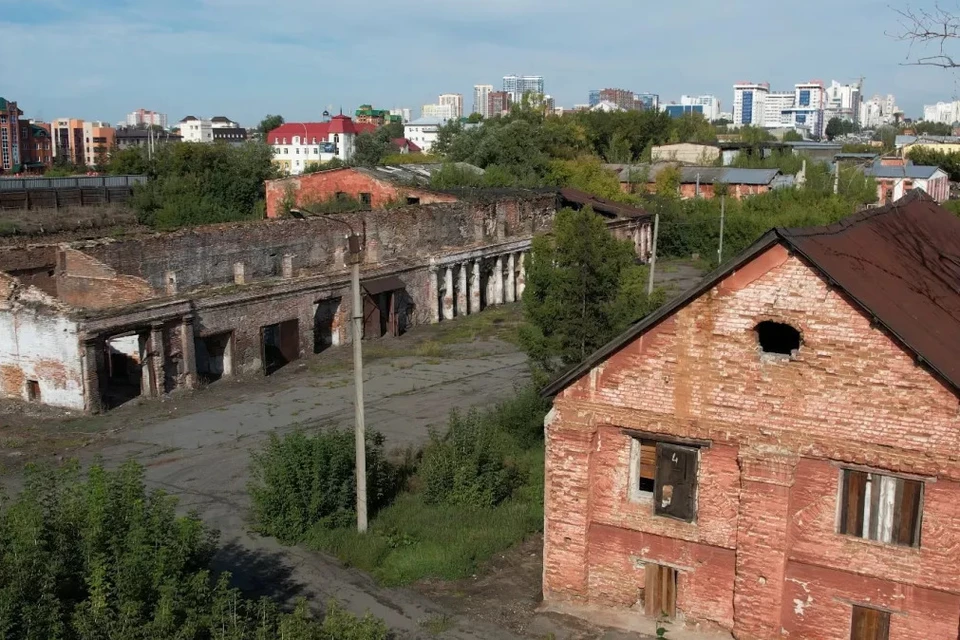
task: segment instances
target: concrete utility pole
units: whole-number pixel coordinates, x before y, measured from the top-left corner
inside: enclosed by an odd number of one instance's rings
[[[648,295],[652,295],[654,284],[654,276],[657,253],[658,232],[659,224],[659,212],[655,216],[653,235],[653,242],[649,270],[649,279],[647,293]]]
[[[364,415],[362,347],[363,321],[363,300],[360,287],[360,266],[362,259],[362,238],[355,232],[350,224],[340,219],[330,216],[320,216],[347,226],[351,233],[347,236],[351,269],[352,315],[352,333],[355,389],[355,457],[357,528],[359,532],[365,533],[368,528],[365,444],[365,419]],[[289,213],[302,218],[304,213],[319,215],[304,209],[291,209]]]

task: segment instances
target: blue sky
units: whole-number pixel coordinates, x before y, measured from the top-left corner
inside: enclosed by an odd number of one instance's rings
[[[409,106],[415,111],[444,91],[462,93],[469,111],[474,83],[499,84],[506,73],[539,74],[560,106],[585,102],[589,89],[611,86],[659,93],[663,101],[677,100],[681,94],[715,94],[729,110],[733,81],[769,81],[774,89],[792,89],[793,83],[812,79],[850,81],[864,75],[866,95],[894,93],[909,117],[918,115],[924,103],[951,99],[960,93],[957,74],[937,69],[903,66],[909,46],[885,34],[897,31],[898,15],[884,0],[806,0],[800,3],[763,0],[687,0],[683,2],[630,0],[394,0],[385,3],[309,0],[0,0],[0,95],[17,101],[27,116],[46,120],[67,116],[116,122],[139,106],[165,112],[173,122],[188,114],[203,116],[224,115],[252,126],[266,113],[280,113],[290,120],[315,120],[326,107],[350,111],[365,101],[380,107]],[[933,7],[932,0],[913,2],[915,8]]]

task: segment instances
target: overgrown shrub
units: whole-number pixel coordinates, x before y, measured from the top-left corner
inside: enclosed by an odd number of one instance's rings
[[[32,468],[28,473],[24,490],[14,499],[0,501],[0,640],[167,640],[171,639],[276,640],[382,640],[387,636],[383,622],[368,616],[360,620],[331,603],[328,616],[322,623],[310,617],[302,601],[291,615],[282,613],[270,599],[248,600],[229,584],[229,573],[213,580],[207,566],[216,546],[216,535],[196,515],[176,516],[176,499],[158,491],[145,491],[142,468],[131,462],[113,472],[94,465],[84,479],[75,463],[58,470]]]
[[[355,439],[352,430],[326,430],[314,435],[308,435],[299,431],[280,437],[273,433],[262,450],[253,454],[250,489],[255,519],[263,532],[285,541],[297,541],[314,524],[326,527],[352,526],[356,520]],[[366,446],[368,509],[372,514],[394,495],[398,487],[399,469],[386,460],[383,435],[368,431]]]
[[[516,463],[516,457],[542,438],[542,423],[546,410],[545,404],[532,389],[526,389],[513,399],[485,412],[472,410],[465,415],[452,412],[447,432],[441,436],[434,432],[424,452],[418,472],[426,502],[430,504],[442,503],[480,508],[496,506],[511,496],[524,480]]]

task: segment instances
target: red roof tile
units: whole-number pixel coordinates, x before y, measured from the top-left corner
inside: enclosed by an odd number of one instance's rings
[[[417,153],[421,152],[421,148],[410,140],[406,138],[396,138],[391,140],[392,144],[401,149],[407,146],[409,153]]]
[[[311,143],[314,138],[319,142],[326,139],[330,131],[329,126],[330,123],[324,122],[313,122],[311,123],[286,123],[268,133],[267,140],[268,144],[292,144],[293,137],[298,136],[307,143]]]

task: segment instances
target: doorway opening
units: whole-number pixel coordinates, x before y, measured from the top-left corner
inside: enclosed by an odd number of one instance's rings
[[[265,375],[271,375],[287,364],[299,358],[299,323],[297,319],[293,319],[261,327],[261,342],[263,370]]]
[[[195,339],[195,347],[197,374],[201,381],[208,384],[217,381],[223,377],[232,375],[232,346],[233,332],[226,332]]]
[[[341,296],[320,301],[314,304],[314,353],[318,354],[340,342],[338,338],[335,342],[334,333],[334,323],[342,300]]]
[[[114,336],[108,339],[105,344],[106,365],[107,369],[106,385],[102,392],[104,404],[108,408],[115,408],[140,396],[143,389],[143,356],[142,341],[139,334],[133,333],[128,335]]]

